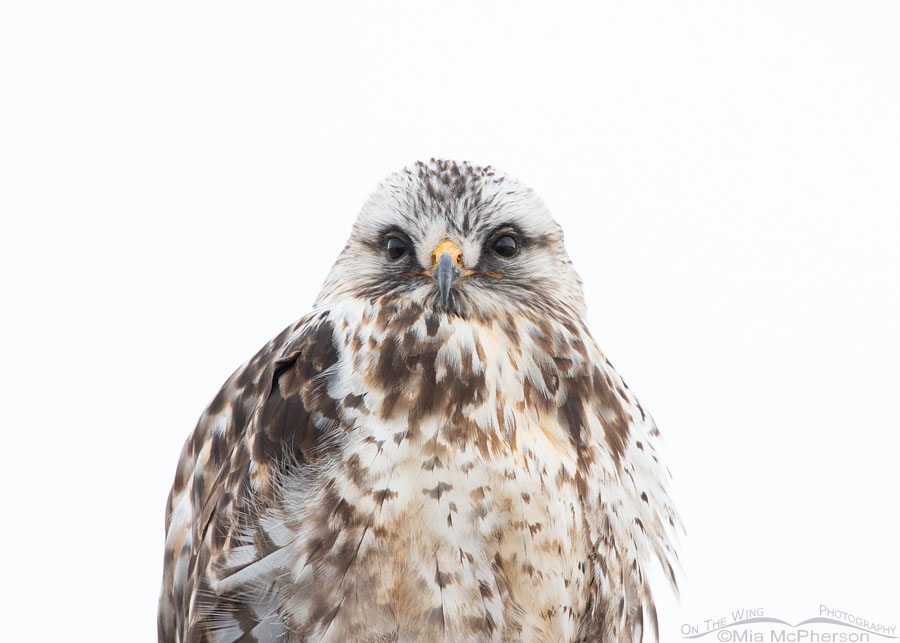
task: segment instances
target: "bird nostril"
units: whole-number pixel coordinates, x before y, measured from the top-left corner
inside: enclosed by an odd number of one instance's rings
[[[443,254],[449,254],[452,258],[454,263],[457,267],[462,268],[462,251],[454,242],[449,239],[446,239],[439,244],[432,254],[432,265],[435,267]]]
[[[454,253],[448,253],[444,252],[439,254],[437,251],[432,254],[432,265],[435,266],[437,265],[440,259],[443,254],[450,254],[454,263],[457,267],[462,268],[462,255]]]

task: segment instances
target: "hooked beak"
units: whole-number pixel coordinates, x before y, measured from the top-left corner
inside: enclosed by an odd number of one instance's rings
[[[432,254],[432,276],[438,287],[443,304],[446,305],[448,301],[451,287],[461,277],[471,273],[462,268],[462,252],[456,244],[447,238],[438,245]]]
[[[438,287],[442,301],[445,306],[448,302],[451,289],[456,282],[461,278],[477,275],[484,275],[498,279],[502,278],[502,274],[484,271],[470,270],[463,267],[462,262],[462,251],[451,239],[445,239],[435,249],[432,254],[432,269],[411,272],[404,275],[405,277],[422,276],[433,278]]]
[[[441,254],[433,270],[433,277],[438,287],[443,304],[446,305],[448,301],[451,287],[461,275],[461,270],[455,263],[451,255],[447,253]]]

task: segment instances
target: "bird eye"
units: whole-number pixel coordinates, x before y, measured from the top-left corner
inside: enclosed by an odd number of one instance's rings
[[[396,236],[392,236],[387,239],[386,248],[388,257],[393,261],[396,261],[403,257],[407,252],[407,245],[403,240]]]
[[[494,240],[491,249],[498,255],[504,258],[510,258],[517,254],[518,250],[518,242],[515,236],[511,234],[503,234]]]

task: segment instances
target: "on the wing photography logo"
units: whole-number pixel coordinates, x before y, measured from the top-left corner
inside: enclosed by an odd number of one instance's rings
[[[706,619],[698,623],[682,623],[681,632],[684,639],[704,639],[730,643],[842,643],[875,641],[883,639],[898,639],[895,626],[820,603],[817,615],[794,623],[768,615],[763,607],[733,610],[729,616]]]

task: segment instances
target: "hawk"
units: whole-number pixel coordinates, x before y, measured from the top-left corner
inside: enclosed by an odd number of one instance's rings
[[[565,250],[562,232],[534,192],[490,167],[432,159],[387,177],[365,204],[310,313],[281,332],[232,375],[205,410],[181,454],[167,506],[163,583],[157,619],[160,642],[442,641],[463,642],[633,641],[659,631],[646,571],[657,560],[674,587],[675,535],[681,527],[667,491],[669,473],[657,454],[659,434],[652,419],[595,344],[586,324],[581,282]]]

